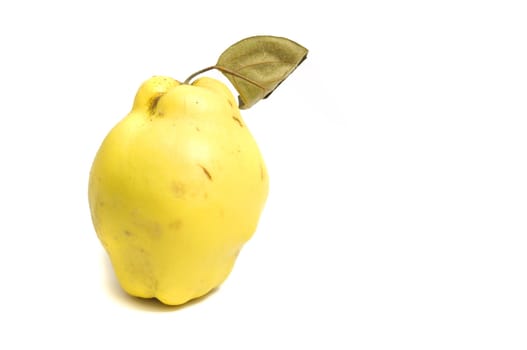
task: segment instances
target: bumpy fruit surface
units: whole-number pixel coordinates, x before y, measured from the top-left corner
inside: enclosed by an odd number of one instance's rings
[[[207,293],[222,283],[228,276],[242,247],[254,233],[268,194],[268,177],[265,165],[257,145],[244,122],[230,90],[220,81],[204,77],[190,84],[182,84],[169,77],[153,77],[145,82],[138,91],[131,112],[113,128],[104,140],[93,162],[89,183],[89,201],[92,219],[98,237],[108,253],[118,280],[123,289],[131,295],[146,298],[157,298],[165,304],[178,305]]]

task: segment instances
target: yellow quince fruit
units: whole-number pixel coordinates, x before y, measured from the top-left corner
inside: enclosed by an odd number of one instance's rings
[[[108,254],[120,285],[130,295],[145,298],[156,298],[167,305],[178,305],[204,295],[222,283],[228,276],[242,247],[254,233],[268,194],[269,180],[265,164],[257,145],[242,117],[231,91],[220,81],[205,77],[196,80],[191,84],[183,84],[169,77],[156,76],[146,81],[138,90],[131,112],[112,129],[104,140],[94,159],[89,180],[89,202],[94,229]]]

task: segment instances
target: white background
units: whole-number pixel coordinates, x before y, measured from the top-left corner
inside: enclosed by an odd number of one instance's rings
[[[47,1],[2,2],[0,6],[0,179],[1,217],[0,292],[1,348],[137,349],[354,349],[527,349],[527,12],[522,1],[325,1],[319,2],[251,1],[108,1],[70,2]],[[129,111],[138,86],[155,73],[183,80],[191,73],[214,63],[221,52],[234,42],[257,33],[290,37],[310,50],[308,58],[267,100],[242,113],[265,155],[271,178],[270,196],[256,235],[244,248],[229,279],[217,291],[201,301],[173,309],[152,301],[135,300],[121,291],[91,225],[87,199],[88,175],[92,160],[106,132]]]

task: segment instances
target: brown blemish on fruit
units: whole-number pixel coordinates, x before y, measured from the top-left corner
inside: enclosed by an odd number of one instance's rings
[[[178,230],[180,229],[182,225],[182,221],[178,219],[177,219],[173,221],[168,225],[169,229],[174,230]]]
[[[261,181],[264,181],[265,176],[265,172],[264,167],[262,163],[260,163],[260,175]]]
[[[158,223],[153,223],[153,226],[151,230],[150,231],[151,235],[155,238],[156,238],[160,237],[162,233],[160,224]]]
[[[243,128],[244,127],[241,121],[236,115],[232,115],[232,119],[236,121],[239,125],[239,126]]]
[[[238,257],[239,254],[241,250],[241,247],[239,247],[235,249],[233,253],[233,257],[235,258]]]
[[[132,236],[132,233],[130,231],[126,230],[125,229],[124,234],[129,237],[130,236]]]
[[[208,169],[203,166],[204,165],[199,164],[198,165],[202,170],[207,177],[210,181],[213,181],[211,174]]]
[[[195,129],[198,133],[199,132],[201,131],[199,127],[196,126]]]
[[[153,238],[157,238],[162,235],[162,231],[161,226],[158,222],[147,219],[141,216],[137,210],[133,210],[131,214],[131,222],[134,226],[134,227],[139,229],[143,232],[150,234]]]
[[[177,197],[182,197],[185,195],[186,191],[186,186],[183,184],[179,182],[174,181],[173,183],[172,181],[171,187],[173,194]]]

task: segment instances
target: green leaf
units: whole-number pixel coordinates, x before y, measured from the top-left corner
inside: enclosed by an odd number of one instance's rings
[[[248,109],[260,100],[268,97],[307,57],[308,50],[294,41],[282,37],[268,36],[254,36],[242,40],[236,43],[223,52],[219,58],[216,66],[231,82],[239,94],[239,109]]]

